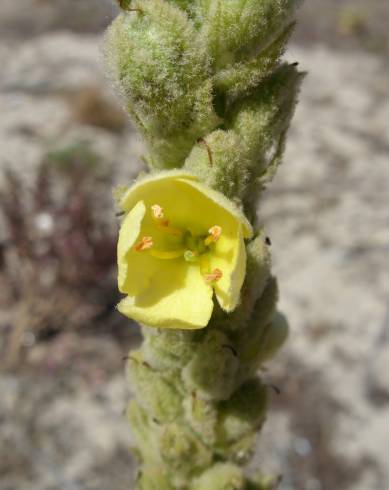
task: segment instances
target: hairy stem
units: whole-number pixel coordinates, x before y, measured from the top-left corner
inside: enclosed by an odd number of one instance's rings
[[[255,438],[265,420],[268,401],[268,388],[257,375],[258,368],[271,359],[286,339],[288,330],[287,320],[276,308],[278,293],[277,283],[271,272],[269,241],[258,223],[256,210],[258,197],[275,174],[284,152],[286,135],[295,106],[303,74],[298,72],[296,65],[280,61],[294,24],[294,15],[299,0],[128,0],[119,2],[124,12],[111,24],[106,37],[106,56],[112,77],[128,111],[145,140],[150,171],[181,167],[226,196],[242,208],[256,230],[255,236],[246,244],[247,272],[239,306],[229,315],[216,306],[208,327],[197,331],[143,328],[144,342],[138,351],[129,353],[128,376],[136,398],[129,404],[128,414],[142,465],[137,484],[140,490],[256,490],[275,487],[276,480],[253,475],[248,479],[242,468],[252,455]]]

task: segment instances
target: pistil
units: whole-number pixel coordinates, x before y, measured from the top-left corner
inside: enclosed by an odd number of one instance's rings
[[[199,254],[196,252],[191,251],[193,250],[186,250],[184,254],[184,259],[188,262],[197,262],[199,259]]]

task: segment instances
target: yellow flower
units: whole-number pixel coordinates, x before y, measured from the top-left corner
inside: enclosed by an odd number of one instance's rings
[[[246,258],[244,239],[252,236],[251,225],[240,210],[224,196],[198,181],[196,177],[180,171],[168,171],[142,179],[123,194],[120,200],[120,206],[126,213],[120,228],[118,244],[118,285],[121,292],[127,295],[118,305],[119,312],[149,326],[165,328],[196,329],[206,327],[212,314],[214,292],[221,307],[228,312],[233,310],[238,304],[242,284],[245,276]]]

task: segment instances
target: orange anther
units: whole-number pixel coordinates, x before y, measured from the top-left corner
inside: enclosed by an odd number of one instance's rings
[[[207,283],[217,282],[218,281],[222,278],[223,274],[221,270],[217,268],[216,268],[210,273],[204,274],[204,278]]]
[[[221,235],[222,231],[222,229],[220,226],[216,225],[215,225],[208,230],[209,235],[205,240],[204,242],[206,246],[208,246],[212,243],[216,243],[219,239]]]
[[[216,225],[215,225],[208,230],[208,232],[215,242],[220,238],[222,232],[222,228],[220,226]]]
[[[152,206],[151,207],[151,211],[152,209],[153,216],[155,219],[162,220],[164,217],[164,211],[162,207],[157,204],[156,204]]]
[[[148,236],[146,236],[141,239],[141,241],[133,248],[137,251],[142,251],[150,249],[153,245],[153,241],[152,237]]]

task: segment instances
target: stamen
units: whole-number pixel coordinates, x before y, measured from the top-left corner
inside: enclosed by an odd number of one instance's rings
[[[152,214],[153,212],[153,217],[158,220],[164,219],[164,211],[162,207],[157,204],[151,206]]]
[[[185,254],[185,250],[183,249],[179,249],[175,250],[167,251],[153,249],[151,250],[150,251],[150,255],[156,258],[165,260],[169,260],[183,257]]]
[[[162,207],[157,204],[156,204],[152,206],[151,205],[152,216],[156,223],[159,228],[163,228],[168,227],[169,223],[169,220],[165,219],[164,211]]]
[[[220,226],[216,225],[212,227],[211,227],[208,231],[215,241],[217,241],[220,237],[222,232],[222,228]]]
[[[161,231],[168,234],[175,236],[183,236],[183,231],[177,228],[170,226],[169,221],[165,216],[163,208],[157,204],[151,206],[152,214],[154,220],[155,220],[157,228]]]
[[[221,270],[217,268],[215,268],[212,272],[204,275],[204,278],[207,283],[211,283],[219,281],[222,278],[223,274]]]
[[[181,236],[183,235],[183,231],[177,228],[175,228],[169,225],[169,221],[168,220],[164,220],[159,223],[157,223],[157,227],[159,230],[171,235],[176,236]]]
[[[215,225],[208,230],[209,235],[205,240],[205,242],[204,242],[206,246],[210,245],[212,242],[216,243],[219,239],[221,235],[222,231],[222,229],[220,226],[216,225]]]
[[[139,252],[140,251],[151,249],[153,245],[153,240],[151,236],[144,236],[141,240],[137,245],[135,245],[134,249]]]

